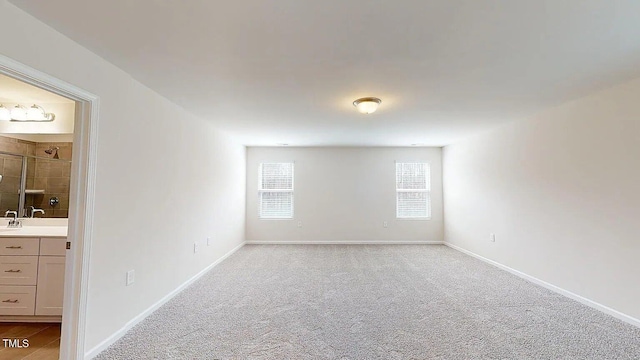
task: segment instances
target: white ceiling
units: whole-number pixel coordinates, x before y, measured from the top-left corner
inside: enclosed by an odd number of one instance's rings
[[[100,1],[68,0],[51,1],[13,0],[12,2],[118,66],[157,92],[239,137],[246,145],[273,145],[280,142],[295,145],[408,145],[412,143],[440,146],[589,93],[640,75],[640,0],[418,0],[414,1],[336,0],[310,1],[290,0],[182,1],[122,0]],[[358,114],[350,102],[361,96],[381,97],[382,106],[372,115]]]

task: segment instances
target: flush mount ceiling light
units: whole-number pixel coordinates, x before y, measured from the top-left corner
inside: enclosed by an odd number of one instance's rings
[[[353,104],[357,109],[361,113],[366,114],[370,114],[376,111],[381,102],[380,98],[372,97],[364,97],[354,101]]]
[[[9,121],[18,121],[23,122],[27,121],[44,122],[49,122],[55,120],[55,114],[51,113],[47,113],[41,106],[34,104],[29,108],[23,106],[18,104],[10,110],[6,107],[0,103],[0,120]]]

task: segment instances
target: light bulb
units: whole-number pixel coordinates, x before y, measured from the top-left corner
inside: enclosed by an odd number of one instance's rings
[[[11,118],[14,120],[20,120],[22,121],[27,120],[27,112],[25,108],[19,105],[16,105],[11,111]]]
[[[358,104],[357,107],[358,111],[364,114],[369,114],[374,112],[377,110],[378,104],[374,102],[365,101]]]
[[[11,111],[7,108],[2,105],[0,105],[0,120],[3,121],[10,121],[11,119]]]
[[[44,110],[40,107],[34,104],[34,105],[29,108],[27,112],[27,118],[28,120],[32,120],[41,121],[46,119]]]

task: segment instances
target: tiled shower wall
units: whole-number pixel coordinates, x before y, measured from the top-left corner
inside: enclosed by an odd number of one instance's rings
[[[44,190],[44,194],[26,194],[25,207],[32,206],[43,209],[45,213],[44,217],[68,217],[70,173],[71,162],[42,159],[27,158],[27,189]],[[0,216],[3,216],[6,210],[17,210],[19,201],[18,189],[20,188],[20,183],[22,160],[21,156],[4,155],[0,154],[0,173],[3,177],[0,183]],[[63,142],[49,143],[38,143],[0,136],[0,151],[10,152],[16,154],[52,158],[55,153],[49,155],[44,151],[51,146],[59,147],[58,154],[60,159],[71,160],[72,148],[72,143]],[[58,197],[59,203],[52,207],[49,202],[51,197]]]
[[[46,160],[38,158],[35,161],[34,183],[32,189],[44,189],[46,194],[27,195],[26,207],[31,205],[37,208],[42,208],[45,212],[45,217],[51,217],[68,218],[70,183],[71,162],[67,161]],[[36,156],[52,157],[53,154],[49,155],[44,152],[51,146],[59,147],[58,154],[60,159],[65,160],[71,160],[72,154],[72,143],[54,142],[56,143],[36,143]],[[52,206],[48,203],[51,197],[57,197],[59,201],[58,205]],[[30,179],[28,166],[28,174],[27,179]]]

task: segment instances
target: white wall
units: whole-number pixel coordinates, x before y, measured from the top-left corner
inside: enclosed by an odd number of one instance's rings
[[[247,151],[247,190],[246,235],[248,241],[297,241],[301,242],[344,241],[443,241],[441,163],[441,148],[329,147],[250,147]],[[396,197],[395,188],[395,162],[427,162],[431,164],[432,204],[432,220],[397,220],[395,216]],[[258,169],[261,162],[295,162],[294,175],[294,220],[261,220],[258,216]],[[388,228],[383,228],[383,221],[388,221]],[[302,221],[302,228],[297,227],[297,221]]]
[[[97,180],[86,333],[86,351],[90,350],[122,327],[133,318],[244,240],[245,168],[245,149],[214,129],[207,121],[196,118],[133,79],[129,75],[5,1],[0,0],[0,32],[10,34],[1,45],[4,55],[82,88],[101,97],[97,168]],[[193,254],[193,241],[203,241],[208,236],[213,236],[215,243],[209,247],[202,245],[199,253]],[[125,271],[135,268],[137,281],[133,286],[125,287]]]
[[[640,288],[638,278],[640,266],[640,78],[550,110],[526,121],[514,123],[443,149],[446,241],[638,319],[640,315]],[[490,232],[498,235],[495,244],[489,241]]]

